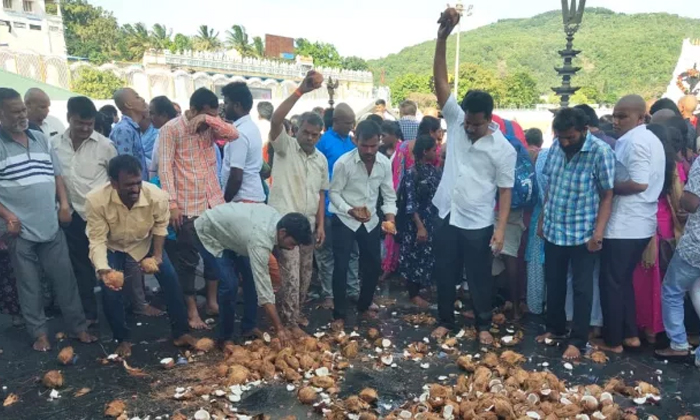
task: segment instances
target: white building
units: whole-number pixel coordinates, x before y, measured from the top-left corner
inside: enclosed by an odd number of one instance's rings
[[[33,52],[41,55],[66,56],[66,45],[65,45],[63,24],[58,0],[2,0],[2,9],[0,9],[0,46],[22,51]]]

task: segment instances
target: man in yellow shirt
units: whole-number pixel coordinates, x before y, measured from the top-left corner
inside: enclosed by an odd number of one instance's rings
[[[129,340],[129,330],[126,324],[121,287],[112,285],[108,278],[115,271],[123,272],[127,260],[141,262],[148,257],[155,258],[159,270],[155,275],[164,293],[175,346],[191,345],[194,339],[187,334],[189,328],[187,314],[182,291],[174,268],[163,248],[170,218],[168,194],[149,183],[142,183],[141,163],[131,155],[120,155],[109,161],[108,174],[111,182],[95,189],[86,196],[87,235],[90,242],[89,255],[101,281],[104,311],[114,336],[119,343],[116,353],[127,358],[131,353],[131,344]]]

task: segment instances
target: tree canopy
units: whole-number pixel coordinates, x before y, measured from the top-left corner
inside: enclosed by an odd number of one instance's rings
[[[84,67],[79,70],[76,78],[74,78],[71,84],[71,90],[82,95],[95,99],[111,99],[116,90],[124,87],[125,81],[116,76],[115,74],[109,71],[103,71],[89,67]]]

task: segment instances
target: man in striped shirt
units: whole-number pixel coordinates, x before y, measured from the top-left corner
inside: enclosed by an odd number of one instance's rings
[[[87,326],[68,252],[67,244],[63,232],[59,228],[59,222],[66,224],[71,222],[71,209],[62,176],[60,163],[54,151],[50,148],[48,140],[42,132],[28,129],[27,109],[19,93],[12,89],[0,88],[0,235],[9,247],[11,262],[18,281],[17,286],[21,310],[29,332],[35,340],[33,348],[38,351],[48,351],[51,347],[48,337],[48,327],[42,304],[41,268],[51,280],[64,319],[72,336],[84,343],[92,343],[98,339],[87,333]],[[60,204],[55,216],[57,200]]]

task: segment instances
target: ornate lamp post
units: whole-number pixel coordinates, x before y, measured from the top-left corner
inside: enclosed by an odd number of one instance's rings
[[[574,35],[578,30],[582,21],[586,0],[579,0],[577,5],[577,0],[571,0],[570,5],[568,0],[561,0],[564,29],[567,41],[566,48],[558,52],[564,61],[563,67],[555,67],[555,69],[562,78],[562,85],[551,89],[561,98],[560,105],[563,108],[568,107],[570,98],[580,87],[571,87],[571,77],[575,75],[581,68],[572,66],[572,60],[582,51],[573,49],[573,43]]]
[[[329,102],[328,100],[329,106],[333,110],[335,101],[334,102],[335,90],[338,88],[339,84],[338,80],[333,80],[329,75],[328,79],[327,83],[326,83],[329,96]]]
[[[473,5],[468,5],[465,9],[465,7],[461,1],[457,1],[454,7],[460,14],[460,20],[457,27],[456,42],[456,50],[455,67],[454,94],[456,98],[458,94],[459,67],[460,44],[461,32],[461,17],[468,17],[472,15]],[[449,3],[447,7],[450,7]]]

